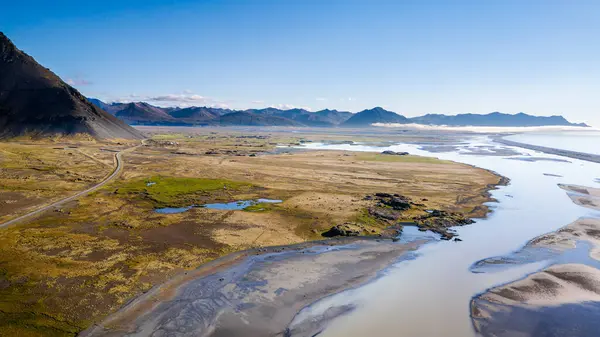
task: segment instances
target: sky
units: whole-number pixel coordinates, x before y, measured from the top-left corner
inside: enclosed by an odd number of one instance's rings
[[[133,0],[67,1],[7,1],[0,12],[0,29],[20,48],[88,96],[110,101],[145,101],[158,105],[206,105],[240,109],[272,106],[282,108],[303,107],[314,111],[329,108],[354,112],[379,106],[410,117],[430,113],[488,113],[494,111],[540,115],[563,115],[572,121],[600,125],[600,0],[376,0],[184,1]]]

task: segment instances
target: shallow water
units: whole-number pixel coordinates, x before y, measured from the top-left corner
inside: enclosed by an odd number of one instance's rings
[[[185,212],[191,209],[200,207],[204,208],[220,210],[242,210],[250,206],[256,205],[262,203],[281,203],[283,200],[267,199],[260,198],[255,200],[243,200],[225,203],[212,203],[200,205],[193,205],[185,207],[173,208],[168,207],[164,208],[155,209],[155,212],[163,214],[172,214]]]
[[[489,288],[521,278],[546,266],[551,261],[538,261],[492,273],[470,271],[472,264],[489,257],[505,255],[517,250],[534,237],[563,227],[583,216],[600,216],[597,212],[576,205],[571,201],[566,192],[558,187],[559,183],[592,186],[600,171],[600,164],[574,160],[570,162],[554,161],[523,161],[506,159],[518,156],[529,156],[550,159],[563,159],[557,156],[496,144],[484,136],[478,136],[448,152],[434,153],[421,150],[418,145],[401,144],[383,148],[357,145],[336,145],[306,144],[307,148],[381,152],[385,150],[402,151],[465,163],[492,170],[511,179],[511,184],[492,192],[493,197],[500,201],[491,205],[494,212],[486,219],[477,221],[474,225],[456,228],[463,242],[440,242],[424,246],[416,252],[418,258],[399,263],[388,270],[384,276],[360,288],[323,299],[300,312],[291,325],[302,323],[332,308],[351,305],[356,309],[332,321],[320,336],[367,336],[375,333],[379,336],[417,336],[422,337],[453,336],[462,337],[475,336],[470,317],[469,307],[471,298]],[[508,149],[520,154],[514,155],[497,155],[498,152],[507,153]]]
[[[593,154],[600,155],[600,148],[599,144],[600,136],[600,131],[564,131],[560,132],[533,132],[514,135],[506,137],[507,140],[510,140],[523,143],[560,149]]]

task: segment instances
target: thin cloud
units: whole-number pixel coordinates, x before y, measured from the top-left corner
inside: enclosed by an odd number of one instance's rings
[[[115,99],[113,102],[124,103],[139,101],[151,103],[155,103],[159,105],[170,106],[180,106],[185,107],[201,105],[211,106],[219,104],[223,105],[224,102],[218,101],[212,98],[195,94],[169,94],[153,96],[132,94]]]
[[[145,98],[149,101],[160,102],[180,102],[184,103],[201,102],[208,102],[213,100],[211,99],[200,95],[192,94],[167,94],[169,95],[156,96]]]
[[[321,97],[317,97],[316,100],[319,101],[327,101],[327,98]]]
[[[250,102],[253,104],[263,104],[266,102],[262,100],[255,100]]]
[[[298,109],[303,109],[308,111],[312,111],[312,108],[308,107],[304,107],[296,106],[289,104],[277,104],[273,106],[272,107],[283,110]]]
[[[72,86],[85,86],[93,84],[93,82],[80,78],[68,78],[66,81],[66,83]]]

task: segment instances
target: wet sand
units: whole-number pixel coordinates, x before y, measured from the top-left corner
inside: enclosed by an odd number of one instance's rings
[[[532,240],[520,250],[508,256],[492,258],[481,261],[471,268],[475,272],[489,272],[510,266],[545,261],[547,267],[520,280],[491,289],[473,299],[471,303],[471,312],[474,328],[483,336],[563,336],[596,337],[600,328],[600,239],[600,218],[583,218],[557,231],[543,235]],[[600,210],[596,201],[600,194],[600,190],[582,186],[570,185],[560,185],[576,204],[596,210]]]
[[[272,248],[235,254],[208,264],[191,273],[184,274],[137,299],[102,323],[85,331],[81,336],[258,336],[314,336],[327,321],[352,309],[348,307],[332,309],[321,321],[314,321],[310,324],[293,327],[293,332],[288,326],[299,310],[313,302],[329,295],[357,286],[375,278],[378,273],[424,243],[429,239],[423,238],[409,242],[394,242],[390,240],[360,239],[343,239],[317,243],[310,243],[287,247]]]
[[[579,264],[565,264],[553,266],[507,286],[495,289],[477,298],[472,304],[472,315],[475,328],[482,336],[506,337],[513,336],[560,336],[597,337],[600,330],[600,281],[600,271],[595,268]]]
[[[522,143],[509,140],[503,138],[500,136],[494,138],[494,141],[503,145],[519,147],[527,149],[560,156],[565,157],[587,161],[591,162],[600,163],[600,155],[591,154],[587,153],[572,151],[559,149],[540,146]]]
[[[591,188],[583,186],[573,185],[558,185],[563,189],[568,192],[569,196],[574,203],[581,206],[595,210],[600,210],[600,189],[595,188]]]

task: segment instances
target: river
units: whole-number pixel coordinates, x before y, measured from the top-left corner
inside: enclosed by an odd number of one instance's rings
[[[470,299],[487,289],[519,279],[546,266],[550,262],[540,262],[518,266],[494,273],[475,273],[470,271],[471,265],[483,259],[516,251],[536,236],[556,230],[584,216],[600,216],[597,212],[575,205],[558,183],[599,187],[600,164],[570,159],[494,143],[488,136],[475,136],[446,152],[429,152],[417,144],[400,144],[387,147],[340,144],[306,144],[307,148],[381,152],[385,150],[406,151],[416,155],[431,156],[473,165],[494,171],[511,179],[511,183],[492,192],[493,196],[499,202],[490,204],[493,211],[488,218],[477,221],[474,225],[456,228],[463,242],[436,242],[428,244],[417,250],[415,259],[402,261],[389,268],[383,276],[363,286],[325,298],[303,309],[295,318],[291,326],[297,325],[320,315],[329,309],[350,304],[356,309],[332,321],[319,336],[408,336],[431,337],[443,336],[460,337],[475,336],[470,316]],[[579,136],[561,133],[554,136],[547,134],[538,138],[543,143],[534,144],[552,147],[566,146],[577,151],[590,150],[589,143],[598,144],[600,135]],[[514,136],[513,140],[526,143],[531,136]],[[505,155],[510,149],[519,154]],[[494,151],[504,155],[494,155]]]

